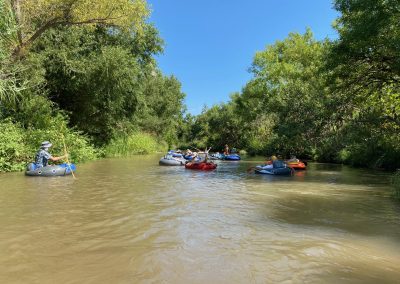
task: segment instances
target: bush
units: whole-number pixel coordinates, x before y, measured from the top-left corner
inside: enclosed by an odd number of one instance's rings
[[[64,155],[63,135],[69,153],[71,162],[83,162],[89,160],[95,159],[98,155],[95,149],[90,144],[87,138],[79,132],[67,128],[65,118],[59,114],[52,118],[48,128],[44,129],[39,129],[31,128],[25,129],[18,123],[14,123],[9,119],[0,121],[0,172],[17,171],[23,170],[28,163],[34,160],[35,154],[39,148],[41,143],[46,140],[50,141],[54,145],[51,149],[51,154],[55,156]]]
[[[89,139],[80,132],[72,129],[67,128],[65,117],[58,113],[52,119],[51,123],[49,123],[47,128],[41,129],[30,128],[26,131],[25,138],[26,144],[31,154],[31,158],[33,159],[36,152],[39,149],[41,142],[48,140],[52,143],[51,154],[57,156],[64,154],[64,140],[66,145],[69,156],[70,154],[69,161],[76,163],[95,159],[98,157],[98,153],[94,147],[90,144]]]
[[[106,157],[120,157],[133,155],[138,154],[147,154],[159,152],[163,152],[167,151],[168,147],[165,142],[159,143],[156,138],[146,133],[137,132],[130,135],[126,137],[122,137],[114,139],[104,148],[104,152]]]
[[[24,142],[24,130],[18,124],[14,124],[9,120],[0,121],[0,172],[12,171],[16,171],[24,169],[26,162],[29,158],[30,153]]]

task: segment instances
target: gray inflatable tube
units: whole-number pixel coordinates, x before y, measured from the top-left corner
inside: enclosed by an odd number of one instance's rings
[[[159,164],[159,165],[164,166],[181,166],[185,164],[185,161],[181,159],[167,158],[164,157],[160,159]]]

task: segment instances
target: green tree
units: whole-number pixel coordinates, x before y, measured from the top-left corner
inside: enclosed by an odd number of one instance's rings
[[[342,145],[340,160],[357,165],[366,165],[389,168],[399,166],[400,155],[398,146],[400,142],[398,134],[400,130],[400,27],[398,23],[400,16],[400,5],[399,1],[368,0],[364,1],[356,0],[337,0],[334,7],[342,14],[335,23],[340,37],[332,43],[330,52],[326,58],[326,70],[329,75],[329,87],[330,93],[328,106],[332,113],[330,124],[335,127]]]
[[[242,129],[241,117],[236,112],[236,106],[233,101],[216,105],[215,105],[210,108],[204,107],[201,114],[191,119],[190,143],[187,144],[200,148],[211,147],[215,151],[221,151],[226,143],[234,147],[241,147],[241,139]],[[233,98],[236,95],[232,95]]]
[[[193,138],[197,145],[205,146],[210,145],[221,147],[226,143],[241,148],[245,148],[253,153],[279,152],[283,154],[295,153],[299,155],[310,156],[321,141],[322,133],[328,131],[324,128],[327,114],[324,104],[327,97],[325,85],[325,76],[321,70],[325,53],[327,52],[329,43],[316,41],[313,37],[312,33],[309,29],[303,34],[292,33],[285,39],[267,47],[255,55],[251,70],[254,76],[246,85],[240,93],[232,94],[230,102],[205,109],[195,120],[192,133]]]
[[[294,153],[301,155],[309,155],[312,149],[319,141],[320,134],[323,129],[324,116],[325,116],[323,104],[325,98],[324,77],[320,72],[323,57],[328,43],[316,41],[313,37],[312,32],[308,29],[304,35],[292,33],[284,40],[269,46],[263,51],[256,53],[251,70],[255,77],[244,89],[241,105],[253,108],[257,113],[256,117],[252,117],[252,121],[268,121],[267,125],[273,125],[275,136],[270,133],[271,137],[264,142],[274,145],[275,151],[279,151],[285,154]]]
[[[20,91],[24,88],[26,84],[25,80],[19,80],[17,75],[20,71],[20,67],[18,64],[14,64],[10,61],[11,51],[15,38],[17,30],[10,4],[4,0],[0,0],[0,115],[6,106],[11,104],[15,106],[20,95]]]
[[[52,28],[66,26],[83,26],[81,25],[94,26],[100,24],[134,32],[139,32],[144,24],[144,22],[148,15],[149,11],[145,0],[135,0],[131,1],[121,0],[115,0],[111,1],[107,0],[10,0],[15,19],[18,27],[17,34],[17,40],[13,53],[18,56],[35,41],[45,32]]]
[[[76,27],[50,30],[32,49],[33,54],[40,59],[46,71],[46,87],[49,93],[49,98],[69,114],[72,124],[95,138],[98,144],[107,143],[114,136],[120,136],[133,131],[140,130],[162,136],[171,142],[176,139],[176,134],[177,122],[181,116],[183,96],[180,90],[180,83],[173,77],[169,78],[165,77],[158,71],[152,55],[162,51],[162,41],[158,36],[153,26],[149,25],[141,35],[112,31],[99,25],[95,30]]]
[[[178,128],[182,125],[183,107],[183,100],[185,95],[181,90],[181,84],[174,76],[166,77],[153,69],[144,81],[143,90],[143,94],[144,100],[142,100],[137,112],[135,115],[135,119],[139,127],[147,132],[152,133],[164,139],[170,147],[177,144],[178,140]]]
[[[361,103],[379,115],[381,122],[390,121],[400,125],[400,30],[399,22],[400,16],[400,2],[396,0],[336,0],[335,7],[341,14],[337,21],[336,26],[339,36],[332,46],[332,51],[327,59],[327,69],[333,71],[332,82],[333,87],[339,94],[344,102],[348,101],[348,112],[353,113],[354,108],[349,107],[354,102],[358,109]]]

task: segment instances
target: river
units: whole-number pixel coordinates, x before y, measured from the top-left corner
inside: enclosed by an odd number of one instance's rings
[[[76,180],[71,177],[46,178],[26,177],[21,173],[0,174],[0,283],[400,283],[400,204],[390,198],[389,174],[337,165],[309,164],[308,171],[298,172],[290,178],[248,174],[247,169],[261,161],[219,162],[218,170],[211,172],[186,171],[183,167],[158,167],[158,156],[149,155],[123,159],[107,159],[79,165]]]

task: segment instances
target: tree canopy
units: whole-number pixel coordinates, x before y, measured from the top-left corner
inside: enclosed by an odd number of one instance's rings
[[[128,30],[134,32],[140,32],[144,25],[144,21],[149,14],[149,11],[145,0],[112,0],[114,1],[103,0],[10,0],[12,9],[17,26],[17,42],[14,50],[14,54],[19,55],[24,49],[28,47],[47,30],[54,27],[83,25],[94,26],[100,24],[111,27],[116,27],[123,30]]]

